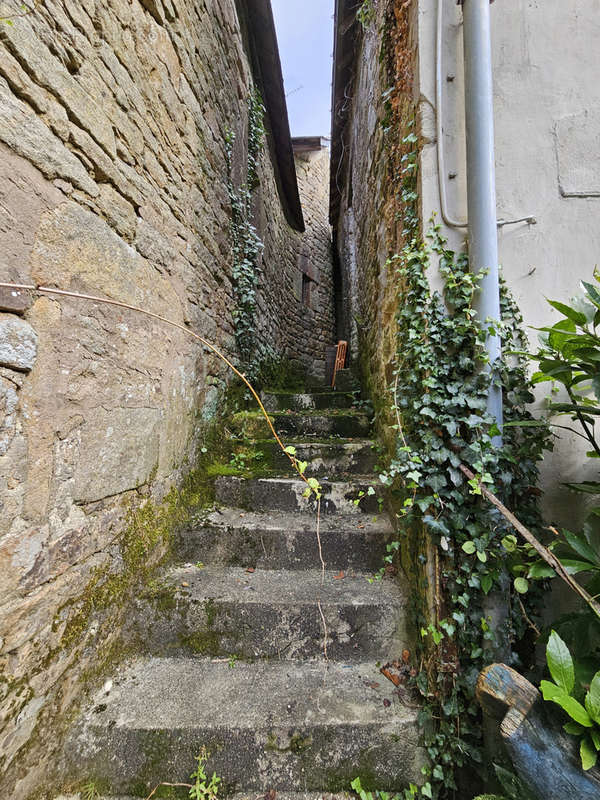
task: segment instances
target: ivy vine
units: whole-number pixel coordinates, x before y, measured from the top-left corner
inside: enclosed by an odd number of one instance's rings
[[[231,130],[226,136],[226,156],[228,175],[228,193],[231,206],[231,232],[233,263],[232,274],[235,305],[233,315],[236,341],[242,362],[248,364],[252,359],[256,346],[256,318],[257,291],[260,274],[260,256],[263,249],[263,243],[252,221],[252,193],[259,182],[258,174],[260,153],[263,147],[265,134],[264,121],[265,108],[259,91],[255,89],[248,98],[248,131],[247,164],[245,180],[239,188],[235,187],[233,179],[233,153],[236,134]]]
[[[430,759],[421,787],[413,785],[404,792],[406,797],[450,798],[456,795],[458,770],[463,767],[482,769],[481,718],[474,692],[478,673],[489,660],[494,643],[507,642],[512,648],[513,664],[528,667],[527,632],[541,588],[522,597],[516,584],[507,582],[507,561],[515,550],[514,539],[504,519],[481,498],[480,482],[486,483],[512,507],[532,530],[542,529],[537,504],[537,464],[544,449],[550,449],[548,430],[540,427],[506,427],[500,448],[492,441],[501,433],[485,408],[491,380],[502,384],[507,423],[532,419],[526,406],[533,401],[522,356],[506,356],[498,369],[491,370],[485,348],[485,335],[473,306],[482,276],[469,273],[467,255],[452,252],[434,220],[425,238],[420,235],[416,201],[417,137],[411,132],[403,141],[402,192],[405,248],[389,260],[399,277],[398,344],[392,404],[398,420],[396,453],[380,480],[391,488],[405,536],[415,538],[415,531],[426,529],[438,561],[435,618],[431,619],[423,609],[415,684],[423,699],[421,718],[425,730],[424,743]],[[504,353],[527,350],[520,314],[504,283],[501,292],[501,320],[493,324],[502,337]],[[497,591],[510,610],[503,630],[493,630],[487,602]],[[443,295],[431,290],[426,272],[434,261],[444,281]],[[477,480],[468,482],[459,468],[464,462],[478,473]],[[425,548],[416,555],[417,568],[429,557]],[[390,544],[388,561],[402,545],[402,540]],[[513,564],[513,578],[525,567]]]

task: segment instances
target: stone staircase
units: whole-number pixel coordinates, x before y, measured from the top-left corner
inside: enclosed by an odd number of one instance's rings
[[[177,563],[162,578],[158,604],[140,602],[133,621],[144,647],[138,658],[123,666],[96,696],[70,736],[66,756],[72,772],[115,795],[146,797],[159,781],[187,782],[203,745],[212,753],[206,770],[223,778],[222,794],[242,793],[253,798],[270,790],[289,798],[348,790],[352,779],[360,775],[365,785],[396,790],[418,777],[420,764],[416,711],[380,672],[376,663],[398,658],[406,645],[405,618],[406,599],[394,578],[371,584],[366,578],[379,567],[391,529],[369,487],[378,485],[372,474],[375,460],[366,416],[351,407],[352,394],[319,392],[309,394],[266,393],[264,399],[278,430],[308,464],[307,474],[319,478],[323,487],[320,529],[321,549],[326,568],[323,574],[316,534],[315,506],[302,497],[305,483],[290,476],[289,463],[268,439],[259,446],[272,449],[273,476],[260,478],[219,477],[216,482],[217,508],[193,529],[183,532],[176,546]]]

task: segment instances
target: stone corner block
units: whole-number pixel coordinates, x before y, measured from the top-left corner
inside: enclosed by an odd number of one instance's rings
[[[33,303],[33,299],[29,291],[5,288],[0,286],[0,312],[9,312],[18,314],[22,314],[30,308]]]
[[[31,325],[24,320],[11,314],[0,313],[0,366],[2,366],[21,371],[30,371],[34,364],[37,352],[37,335]]]

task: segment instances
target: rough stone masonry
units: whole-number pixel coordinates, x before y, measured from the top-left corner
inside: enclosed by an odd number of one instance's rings
[[[140,306],[199,332],[236,359],[226,137],[235,132],[234,181],[243,182],[247,152],[247,101],[252,88],[281,83],[280,75],[263,75],[253,38],[251,6],[267,6],[258,0],[44,0],[30,13],[0,25],[0,279],[49,285],[99,295]],[[83,679],[97,663],[103,633],[84,623],[67,642],[64,635],[101,569],[116,575],[122,567],[115,544],[125,524],[126,508],[162,498],[182,478],[192,457],[197,424],[214,415],[227,375],[222,365],[179,331],[133,313],[111,307],[5,291],[0,294],[0,769],[4,797],[27,798],[45,774],[60,727],[79,697]],[[289,217],[282,187],[281,149],[293,152],[267,98],[267,142],[260,159],[259,186],[253,193],[254,223],[264,244],[258,293],[257,334],[281,355],[292,355],[313,374],[323,374],[325,345],[333,341],[330,233],[326,214],[327,150],[300,154],[298,176],[308,230]],[[0,16],[14,11],[13,3],[0,1]]]

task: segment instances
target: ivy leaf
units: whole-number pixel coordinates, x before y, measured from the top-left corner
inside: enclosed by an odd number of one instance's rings
[[[550,578],[556,577],[555,571],[548,565],[544,561],[540,561],[533,564],[530,569],[528,573],[528,577],[533,579]]]
[[[586,736],[581,740],[580,751],[581,760],[583,769],[586,771],[590,769],[596,764],[597,758],[597,752],[591,739]]]
[[[514,581],[514,587],[516,591],[520,594],[525,594],[528,592],[529,586],[528,580],[522,577],[517,577]]]
[[[566,644],[555,631],[552,631],[546,649],[546,656],[549,670],[554,681],[568,693],[572,692],[575,681],[575,677],[573,660]]]
[[[487,574],[482,576],[481,581],[481,587],[484,593],[487,595],[491,589],[493,584],[493,578]]]
[[[297,451],[296,452],[296,448],[292,446],[289,446],[285,448],[284,452],[289,455],[295,456]]]
[[[406,474],[406,479],[413,481],[417,484],[422,476],[422,473],[416,470],[413,470],[407,473]]]
[[[466,541],[462,546],[462,550],[466,553],[470,555],[474,554],[475,553],[477,549],[475,543],[472,541]]]

